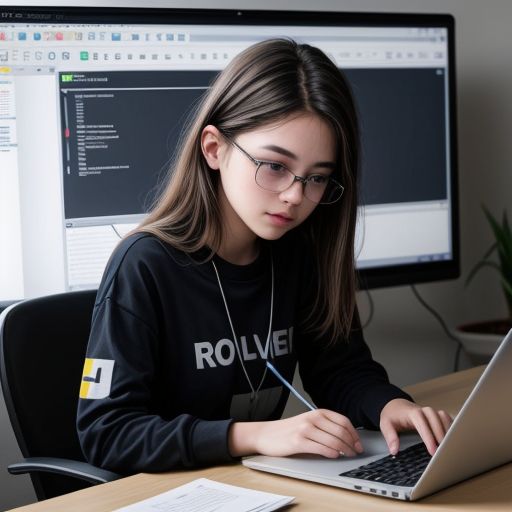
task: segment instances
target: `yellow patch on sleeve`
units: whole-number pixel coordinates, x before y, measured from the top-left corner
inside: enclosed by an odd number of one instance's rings
[[[114,365],[114,360],[86,358],[84,364],[79,396],[83,399],[98,399],[107,398],[110,394],[111,385]]]
[[[87,376],[91,374],[92,365],[93,363],[93,359],[87,358],[86,358],[84,362],[81,385],[80,388],[80,392],[79,394],[80,398],[87,398],[89,390],[90,382],[86,381],[84,381],[84,376]]]

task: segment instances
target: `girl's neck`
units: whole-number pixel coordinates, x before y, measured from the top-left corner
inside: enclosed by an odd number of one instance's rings
[[[259,254],[260,248],[259,239],[254,239],[252,243],[239,243],[239,241],[233,237],[228,237],[222,242],[217,254],[227,262],[238,265],[247,265],[255,261]]]

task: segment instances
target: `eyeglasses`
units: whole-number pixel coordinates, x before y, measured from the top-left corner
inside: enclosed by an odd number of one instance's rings
[[[275,162],[255,159],[234,141],[224,135],[226,139],[256,165],[255,178],[256,183],[263,189],[271,192],[278,193],[284,192],[297,181],[303,184],[304,195],[312,202],[320,204],[332,204],[340,199],[344,191],[344,187],[332,178],[321,174],[315,174],[304,177],[293,174],[285,165]]]

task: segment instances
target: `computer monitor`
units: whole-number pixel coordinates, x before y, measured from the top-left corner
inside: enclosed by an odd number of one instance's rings
[[[120,238],[142,220],[176,148],[187,115],[215,77],[235,55],[253,43],[268,38],[285,36],[320,47],[345,73],[352,87],[360,117],[362,140],[361,214],[357,234],[357,263],[363,286],[391,286],[456,277],[459,271],[455,99],[454,21],[451,15],[387,14],[320,12],[207,10],[201,9],[0,7],[0,302],[62,291],[97,287],[109,255]]]

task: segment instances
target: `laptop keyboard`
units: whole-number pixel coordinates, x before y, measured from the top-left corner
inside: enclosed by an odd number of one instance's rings
[[[431,457],[423,443],[419,443],[401,451],[395,456],[390,455],[371,463],[340,474],[339,476],[344,476],[393,485],[411,487],[418,481],[429,462]]]

